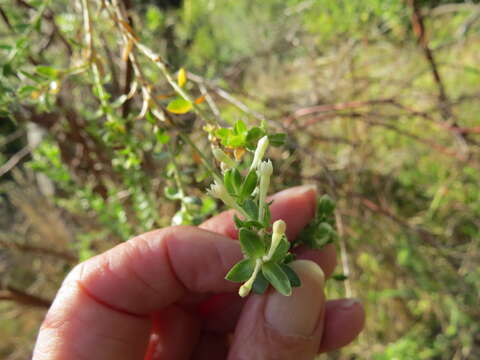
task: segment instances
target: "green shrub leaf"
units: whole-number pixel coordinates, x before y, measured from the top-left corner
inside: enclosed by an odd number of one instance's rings
[[[264,243],[260,237],[256,232],[246,228],[241,228],[239,232],[239,238],[242,250],[245,255],[251,258],[259,258],[265,255],[265,247]]]
[[[184,114],[190,111],[193,107],[192,103],[180,97],[178,97],[170,101],[170,102],[167,107],[167,110],[173,113],[178,114]]]
[[[250,278],[253,273],[255,266],[255,259],[244,259],[233,266],[231,270],[227,274],[224,279],[234,282],[245,282]]]
[[[263,274],[270,283],[277,291],[286,296],[290,296],[292,292],[292,288],[290,282],[290,281],[287,275],[279,265],[270,261],[263,264],[262,269]]]

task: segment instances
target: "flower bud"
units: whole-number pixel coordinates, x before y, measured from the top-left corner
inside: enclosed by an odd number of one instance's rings
[[[280,220],[275,221],[273,224],[273,232],[272,236],[281,236],[284,234],[285,234],[286,229],[286,225],[285,221],[284,221],[280,219]]]
[[[278,220],[273,223],[272,229],[273,227],[272,238],[270,248],[267,255],[265,256],[263,260],[265,261],[269,261],[275,252],[275,251],[280,243],[285,233],[286,229],[286,223],[282,220]]]
[[[254,158],[251,165],[250,170],[253,170],[257,168],[264,156],[266,151],[269,144],[268,136],[264,136],[258,141],[256,149],[254,154]]]

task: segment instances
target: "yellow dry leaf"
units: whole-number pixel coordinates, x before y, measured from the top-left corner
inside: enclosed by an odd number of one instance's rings
[[[186,72],[184,68],[182,68],[178,71],[177,78],[177,82],[180,87],[182,87],[186,84],[187,80],[187,76]]]

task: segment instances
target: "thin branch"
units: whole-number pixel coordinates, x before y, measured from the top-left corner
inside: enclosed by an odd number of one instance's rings
[[[446,121],[452,117],[452,112],[443,81],[440,74],[436,60],[427,40],[426,31],[422,14],[419,8],[418,1],[414,0],[407,0],[408,4],[412,11],[411,20],[414,32],[417,37],[418,42],[422,49],[425,57],[430,67],[432,75],[438,89],[438,96],[439,104],[442,112],[442,116]]]
[[[31,252],[37,254],[51,256],[64,260],[70,263],[75,263],[79,260],[76,256],[71,253],[48,248],[39,247],[31,245],[26,244],[22,244],[15,242],[11,241],[7,241],[0,238],[0,246],[6,248],[16,249],[23,252]]]
[[[31,152],[32,148],[28,145],[27,145],[19,151],[12,156],[4,165],[0,167],[0,177],[4,175],[14,168],[19,162]]]
[[[21,128],[18,128],[18,129],[8,135],[4,137],[0,143],[0,148],[5,146],[21,137],[25,134],[25,130]]]
[[[7,285],[5,289],[0,291],[0,301],[11,301],[22,305],[47,309],[51,306],[52,301],[43,298],[36,295],[30,294],[24,291],[10,285]]]

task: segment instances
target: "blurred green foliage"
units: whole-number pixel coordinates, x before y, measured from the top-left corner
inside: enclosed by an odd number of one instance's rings
[[[241,119],[247,125],[288,133],[288,144],[271,154],[277,171],[273,184],[277,190],[302,183],[316,183],[320,191],[335,197],[341,219],[338,277],[346,280],[328,284],[329,296],[355,295],[365,301],[368,317],[366,330],[354,344],[329,356],[335,359],[480,359],[480,332],[478,302],[480,290],[480,150],[480,90],[480,9],[477,1],[420,1],[428,46],[436,59],[432,67],[412,27],[410,7],[402,0],[287,0],[240,1],[184,0],[180,7],[166,7],[153,1],[127,1],[133,30],[141,42],[165,58],[173,75],[181,66],[190,72],[185,89],[196,97],[206,93],[211,97],[198,106],[212,122],[231,127]],[[142,232],[171,224],[197,224],[217,210],[217,204],[203,193],[210,180],[208,172],[200,165],[199,152],[208,154],[209,141],[223,141],[213,128],[204,131],[205,121],[192,113],[173,115],[169,122],[160,120],[161,109],[167,107],[173,91],[156,64],[134,49],[142,76],[136,75],[118,26],[92,1],[94,57],[90,57],[80,8],[65,0],[0,1],[0,156],[2,176],[0,259],[3,286],[10,284],[51,300],[64,275],[76,263],[68,258],[18,250],[25,245],[65,251],[80,261]],[[1,303],[0,357],[11,360],[27,358],[43,311],[30,310],[19,313],[14,303]],[[24,148],[28,150],[11,169],[8,162]],[[188,134],[198,148],[192,149],[179,134]],[[448,100],[439,100],[439,85],[444,87]],[[144,91],[151,91],[151,101],[145,101]],[[441,85],[432,74],[436,65]],[[134,78],[139,88],[131,96]],[[451,115],[445,118],[445,106]]]

